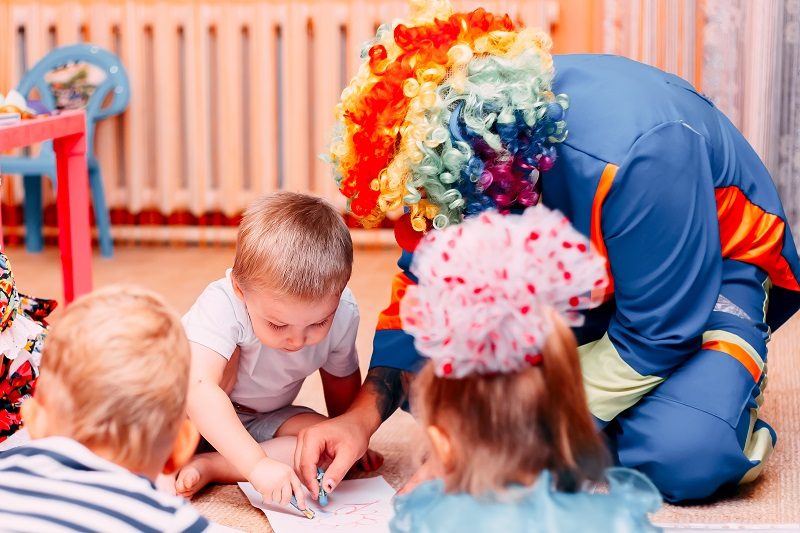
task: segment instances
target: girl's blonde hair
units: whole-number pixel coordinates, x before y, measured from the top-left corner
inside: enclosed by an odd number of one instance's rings
[[[454,468],[445,477],[446,490],[469,493],[478,496],[488,491],[501,489],[515,483],[528,484],[543,470],[550,470],[558,490],[572,492],[580,490],[586,482],[599,481],[608,462],[608,454],[587,407],[575,337],[566,325],[554,314],[555,323],[542,352],[542,363],[515,373],[487,375],[473,374],[457,379],[435,376],[433,365],[429,362],[414,381],[413,395],[415,411],[426,426],[436,426],[448,434],[452,443]]]

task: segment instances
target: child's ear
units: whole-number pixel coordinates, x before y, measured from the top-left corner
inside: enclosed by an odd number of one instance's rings
[[[20,410],[21,417],[25,428],[27,429],[31,439],[37,439],[47,436],[47,412],[43,406],[36,398],[32,397],[25,400],[22,404]]]
[[[445,472],[450,472],[454,466],[454,456],[452,444],[449,434],[440,427],[431,425],[426,428],[434,450]]]
[[[194,425],[188,418],[184,418],[174,442],[172,450],[164,465],[162,472],[167,475],[177,472],[181,468],[189,461],[194,454],[198,444],[200,436]]]
[[[239,299],[244,300],[244,295],[234,275],[232,273],[231,276],[231,281],[233,289],[235,294]]]

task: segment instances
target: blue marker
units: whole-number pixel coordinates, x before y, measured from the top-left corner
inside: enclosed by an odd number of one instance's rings
[[[324,472],[319,466],[317,469],[317,479],[319,486],[319,504],[323,507],[328,505],[328,497],[326,492],[322,486],[322,481],[324,476]]]

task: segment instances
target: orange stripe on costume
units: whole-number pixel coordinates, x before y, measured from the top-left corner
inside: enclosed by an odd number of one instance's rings
[[[788,262],[782,255],[785,227],[784,221],[777,215],[768,213],[750,201],[738,187],[730,186],[715,190],[720,232],[720,239],[723,257],[751,264],[756,266],[767,272],[773,284],[789,290],[800,291],[800,285],[792,272]]]
[[[602,209],[602,205],[609,192],[618,169],[616,165],[608,163],[605,167],[600,179],[593,201],[592,208],[590,234],[590,238],[592,245],[597,253],[606,259],[606,266],[609,283],[606,288],[592,292],[592,300],[597,301],[604,302],[610,299],[614,291],[614,285],[609,263],[607,251],[602,232],[601,221]]]
[[[402,330],[402,322],[399,314],[400,310],[400,303],[406,292],[406,288],[414,283],[408,276],[403,273],[399,273],[394,278],[392,282],[392,290],[390,303],[388,307],[379,314],[376,330]]]
[[[707,350],[715,350],[730,355],[742,364],[748,371],[752,375],[754,380],[758,383],[762,372],[758,365],[744,349],[737,345],[728,341],[716,340],[706,342],[702,345],[702,349]]]

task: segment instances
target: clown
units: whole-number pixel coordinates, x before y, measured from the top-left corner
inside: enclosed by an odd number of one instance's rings
[[[393,210],[406,211],[396,226],[397,239],[403,250],[389,305],[379,318],[370,370],[360,395],[347,414],[309,429],[300,436],[297,467],[313,492],[318,487],[312,475],[321,456],[334,458],[323,483],[333,487],[366,448],[370,435],[406,398],[408,380],[420,366],[420,357],[399,316],[400,301],[415,279],[410,269],[416,244],[422,236],[492,208],[512,216],[539,202],[562,212],[606,261],[610,283],[589,295],[600,306],[584,313],[584,324],[576,329],[588,404],[599,428],[606,433],[616,462],[647,474],[669,502],[705,498],[724,488],[756,479],[773,449],[777,433],[759,416],[766,376],[767,340],[800,306],[797,253],[775,186],[759,158],[741,134],[716,107],[683,79],[622,57],[592,55],[550,56],[548,37],[486,12],[452,13],[447,2],[420,3],[412,20],[382,27],[364,52],[365,63],[343,93],[337,111],[339,126],[330,154],[340,189],[349,199],[352,213],[369,227]]]

